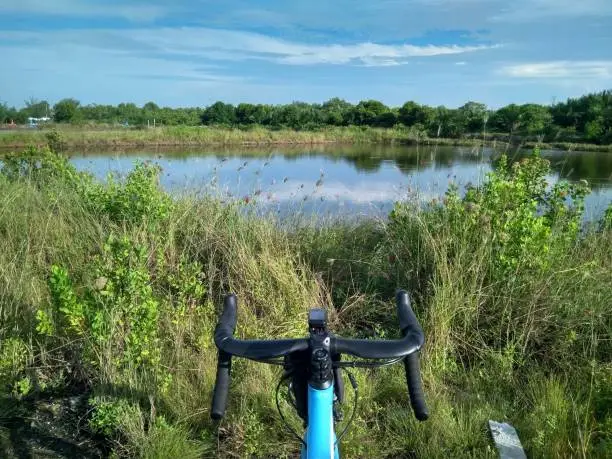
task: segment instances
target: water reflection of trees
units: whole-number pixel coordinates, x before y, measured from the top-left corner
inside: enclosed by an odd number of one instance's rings
[[[385,161],[393,161],[404,174],[424,168],[444,169],[456,164],[475,164],[489,161],[499,155],[488,149],[481,150],[470,147],[444,147],[367,144],[355,145],[322,144],[320,145],[286,145],[242,147],[220,145],[207,147],[203,152],[202,147],[186,148],[157,148],[122,150],[120,154],[128,156],[144,156],[172,158],[186,160],[191,157],[214,156],[220,159],[230,157],[259,158],[264,161],[273,156],[281,156],[286,160],[296,160],[306,157],[319,157],[348,163],[358,171],[370,173],[377,172]],[[612,155],[594,152],[577,152],[543,151],[543,156],[550,160],[552,169],[561,177],[573,180],[586,179],[593,188],[611,187],[612,179]],[[511,161],[517,161],[531,153],[526,151],[508,152]],[[100,151],[93,150],[87,153],[99,155]]]
[[[585,179],[593,189],[608,188],[611,186],[612,178],[612,155],[603,153],[589,152],[543,152],[543,156],[550,161],[551,169],[559,175],[559,177],[573,181]],[[519,153],[510,158],[515,161],[527,156],[529,153]]]
[[[367,152],[362,155],[355,155],[347,156],[343,159],[353,165],[357,170],[362,171],[370,172],[378,170],[384,161],[393,161],[397,166],[399,170],[406,174],[412,171],[424,168],[444,169],[449,167],[458,162],[464,164],[478,163],[483,161],[482,155],[474,154],[459,154],[455,149],[449,148],[443,148],[439,149],[404,149],[401,153],[395,156],[391,154],[383,154],[376,156],[371,152]]]

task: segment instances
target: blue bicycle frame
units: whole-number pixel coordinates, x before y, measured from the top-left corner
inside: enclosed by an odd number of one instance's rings
[[[301,459],[339,459],[339,454],[334,431],[333,413],[334,387],[332,383],[327,389],[317,389],[309,385],[308,388],[308,425],[305,436],[306,447],[302,446]]]

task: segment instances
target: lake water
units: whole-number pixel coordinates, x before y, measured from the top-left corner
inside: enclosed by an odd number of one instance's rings
[[[407,199],[424,201],[441,198],[452,183],[462,188],[469,183],[478,184],[491,169],[491,162],[498,154],[489,149],[476,149],[465,147],[349,146],[327,145],[308,147],[247,148],[186,150],[150,149],[145,151],[99,152],[72,155],[71,159],[78,169],[90,171],[99,178],[105,178],[109,172],[124,174],[132,169],[135,161],[153,161],[163,168],[161,184],[174,194],[213,193],[227,200],[240,199],[266,211],[315,213],[342,217],[381,216],[387,214],[396,200]],[[551,161],[553,172],[549,179],[587,180],[593,190],[586,200],[587,219],[597,218],[612,200],[612,154],[605,153],[542,151],[543,156]],[[515,152],[508,155],[513,161],[528,153]]]

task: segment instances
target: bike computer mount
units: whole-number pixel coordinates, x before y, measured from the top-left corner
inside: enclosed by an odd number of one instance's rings
[[[327,314],[325,310],[320,308],[310,309],[308,317],[309,330],[312,335],[314,333],[319,334],[327,331]]]
[[[332,359],[330,353],[330,339],[327,327],[327,314],[325,309],[310,309],[308,318],[310,337],[310,373],[309,384],[318,389],[325,389],[331,385],[333,381]]]

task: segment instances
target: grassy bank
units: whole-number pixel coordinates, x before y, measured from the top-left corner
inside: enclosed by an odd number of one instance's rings
[[[304,145],[336,143],[341,144],[392,144],[458,146],[480,147],[484,145],[502,149],[510,148],[510,144],[502,140],[470,138],[447,139],[443,138],[428,138],[423,132],[408,128],[386,129],[366,127],[332,127],[309,131],[309,130],[298,131],[290,129],[273,130],[260,127],[245,129],[237,129],[203,126],[193,127],[166,127],[146,129],[111,128],[103,129],[94,127],[58,126],[54,129],[5,131],[0,133],[0,148],[17,149],[32,145],[42,146],[48,143],[50,135],[55,137],[55,141],[68,148],[120,148],[154,146],[170,147],[175,146],[236,145]],[[542,148],[570,150],[612,152],[612,145],[554,143],[550,144],[538,144]],[[532,141],[522,144],[513,144],[512,148],[524,147],[532,149],[535,145]]]
[[[60,128],[62,140],[68,146],[91,147],[144,146],[153,145],[164,146],[217,145],[231,144],[238,145],[298,144],[355,143],[390,143],[408,140],[411,133],[407,130],[398,130],[367,128],[363,129],[352,127],[323,129],[315,131],[298,131],[290,129],[271,130],[266,128],[236,129],[217,127],[201,126],[197,127],[165,127],[150,129],[119,129],[99,130],[88,128]],[[47,143],[46,135],[49,130],[32,130],[7,133],[0,136],[0,144],[9,147],[21,147],[31,144],[43,145]]]
[[[355,371],[361,394],[356,421],[342,443],[343,457],[497,457],[486,429],[488,418],[513,423],[531,457],[605,457],[612,446],[612,258],[612,212],[596,227],[583,231],[579,225],[584,187],[561,183],[549,189],[545,183],[548,164],[537,156],[510,167],[502,164],[480,189],[471,189],[464,199],[451,191],[444,202],[424,207],[399,202],[386,222],[300,226],[252,215],[244,205],[224,206],[211,199],[173,199],[158,188],[156,166],[138,165],[124,181],[102,184],[76,172],[64,157],[45,150],[31,150],[5,159],[0,176],[0,446],[7,457],[31,445],[14,429],[29,412],[23,408],[66,393],[82,395],[84,407],[70,427],[79,435],[56,448],[78,447],[86,440],[121,457],[295,457],[298,447],[276,415],[273,390],[281,372],[265,365],[235,360],[228,416],[219,426],[210,423],[209,409],[216,357],[212,334],[221,297],[227,290],[236,292],[240,300],[238,334],[242,337],[303,336],[307,310],[317,304],[329,308],[332,329],[339,334],[365,337],[398,335],[391,297],[396,287],[409,288],[427,337],[422,360],[424,383],[432,417],[419,425],[410,412],[402,367]],[[56,416],[62,411],[52,403],[49,409]]]

